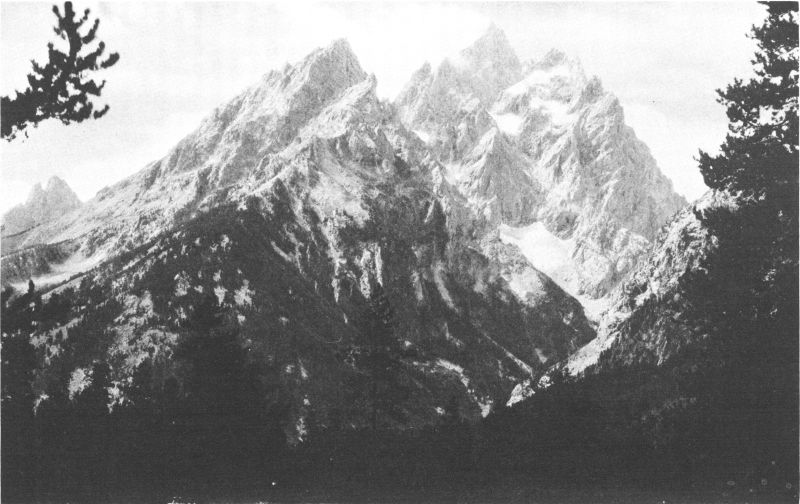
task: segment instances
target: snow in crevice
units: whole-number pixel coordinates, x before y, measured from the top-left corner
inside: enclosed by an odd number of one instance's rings
[[[346,273],[345,268],[347,261],[342,249],[338,232],[338,220],[335,216],[328,219],[321,228],[323,234],[327,243],[327,253],[333,267],[333,273],[331,277],[331,286],[334,298],[338,304],[342,290],[342,276]]]
[[[425,299],[422,282],[420,278],[419,272],[415,271],[411,275],[411,280],[414,288],[415,296],[418,302],[421,303],[425,301]]]
[[[445,266],[441,263],[437,263],[433,269],[433,276],[434,282],[441,297],[450,308],[455,311],[459,311],[446,285],[446,281],[444,277],[445,271]]]
[[[270,241],[272,247],[275,252],[287,262],[294,264],[294,258],[282,250],[274,241]]]
[[[514,136],[519,134],[525,119],[524,117],[514,113],[509,112],[507,113],[495,113],[491,115],[500,131],[509,135]]]
[[[419,129],[416,129],[412,131],[415,134],[425,143],[429,143],[431,139],[431,135]]]
[[[308,380],[309,376],[309,373],[303,363],[302,360],[298,360],[299,370],[301,379],[306,380]]]
[[[463,341],[452,334],[449,328],[449,324],[445,321],[444,326],[445,338],[448,342],[452,343],[455,347],[460,349],[465,347],[465,343]]]
[[[376,280],[383,288],[384,284],[383,279],[384,275],[382,253],[382,249],[378,246],[374,256],[375,270]]]
[[[530,365],[527,364],[516,356],[502,345],[488,335],[485,334],[482,336],[503,352],[505,356],[514,362],[518,367],[529,375],[533,373],[533,370]]]

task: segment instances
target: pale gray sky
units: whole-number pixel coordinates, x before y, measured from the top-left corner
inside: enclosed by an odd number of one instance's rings
[[[727,121],[722,107],[716,103],[714,90],[729,83],[733,77],[749,75],[754,43],[745,36],[752,24],[760,24],[765,9],[754,2],[613,3],[383,2],[292,3],[130,2],[101,3],[74,1],[77,9],[88,7],[101,19],[99,37],[122,56],[119,64],[104,73],[108,81],[102,100],[112,106],[105,118],[67,127],[51,120],[30,131],[30,138],[0,145],[0,212],[24,200],[32,184],[58,174],[86,201],[96,191],[142,168],[147,162],[160,158],[208,113],[268,72],[340,37],[347,37],[365,69],[378,77],[380,96],[393,98],[414,70],[427,60],[434,64],[476,40],[491,22],[503,29],[522,60],[539,56],[554,46],[580,59],[588,74],[596,74],[620,98],[628,123],[649,146],[661,169],[674,181],[677,190],[691,200],[705,190],[693,159],[698,149],[715,150],[724,138]],[[24,86],[31,59],[44,60],[54,18],[50,2],[1,2],[0,7],[0,92],[5,95]]]

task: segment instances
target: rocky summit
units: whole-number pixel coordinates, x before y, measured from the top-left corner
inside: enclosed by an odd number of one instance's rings
[[[12,210],[3,233],[15,233],[3,257],[3,283],[19,285],[31,278],[46,295],[77,298],[59,323],[37,328],[32,340],[46,358],[38,368],[37,397],[46,402],[61,379],[72,393],[80,393],[99,361],[108,364],[113,404],[125,404],[140,384],[182,383],[189,372],[176,356],[210,312],[247,352],[248,361],[272,370],[284,406],[281,429],[293,443],[322,428],[369,425],[400,429],[433,424],[455,405],[460,418],[480,418],[508,401],[518,384],[534,380],[596,338],[598,316],[623,278],[641,262],[661,226],[684,205],[643,144],[625,123],[621,104],[595,77],[587,78],[578,62],[554,50],[537,61],[520,62],[502,31],[493,26],[481,39],[436,67],[424,64],[393,103],[377,98],[375,77],[364,72],[347,41],[339,40],[296,63],[274,71],[214,112],[164,156],[80,206],[63,184],[51,182],[63,204],[57,210],[35,190],[28,204],[40,208],[24,223]],[[359,407],[370,400],[376,354],[384,358],[380,377],[392,407]]]
[[[81,203],[74,191],[60,178],[55,176],[49,179],[44,189],[41,184],[36,184],[31,191],[25,203],[15,206],[5,213],[2,218],[2,236],[4,240],[24,233],[39,225],[55,219],[61,215],[69,212],[79,207]]]
[[[647,148],[625,124],[622,106],[614,95],[604,90],[598,77],[587,78],[579,62],[553,49],[542,58],[520,64],[503,33],[492,27],[480,40],[457,55],[444,60],[435,71],[428,63],[418,70],[395,101],[403,122],[434,152],[446,178],[488,222],[485,238],[518,246],[533,265],[541,269],[572,294],[590,303],[605,299],[642,258],[661,227],[687,202],[673,191],[672,183],[661,173]],[[502,67],[502,72],[486,71]]]

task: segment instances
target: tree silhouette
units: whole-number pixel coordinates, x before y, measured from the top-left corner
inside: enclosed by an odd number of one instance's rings
[[[753,27],[752,36],[757,42],[758,49],[752,61],[756,77],[745,82],[738,78],[724,90],[718,90],[719,102],[725,106],[729,121],[729,132],[718,156],[712,156],[700,151],[700,169],[707,185],[713,189],[726,189],[759,199],[770,198],[781,208],[796,212],[798,175],[798,56],[797,2],[761,2],[767,6],[768,15],[761,27]]]
[[[757,40],[758,49],[752,62],[756,76],[747,82],[737,79],[723,91],[719,89],[720,102],[725,105],[730,122],[728,134],[719,155],[713,157],[701,151],[700,169],[709,187],[738,194],[737,209],[718,208],[697,214],[719,240],[720,255],[729,254],[727,276],[719,275],[713,281],[720,285],[729,284],[730,290],[715,301],[719,307],[739,301],[739,306],[730,306],[720,314],[721,322],[731,323],[730,313],[736,313],[751,320],[778,320],[777,315],[796,312],[797,294],[795,278],[797,274],[798,234],[798,33],[796,2],[766,2],[767,17],[762,26],[753,28],[752,37]]]
[[[14,97],[3,96],[0,105],[1,136],[9,142],[31,125],[35,126],[47,119],[59,119],[64,125],[92,118],[100,118],[108,111],[109,105],[97,110],[91,98],[100,96],[106,81],[97,83],[91,76],[94,72],[111,67],[120,59],[118,53],[112,53],[104,60],[105,44],[101,40],[95,48],[90,48],[96,38],[100,19],[95,19],[89,30],[81,34],[81,29],[89,19],[90,10],[86,9],[80,18],[76,14],[70,1],[64,3],[63,16],[57,5],[52,8],[59,22],[53,29],[57,36],[68,43],[68,49],[65,53],[52,42],[48,44],[48,63],[41,65],[32,60],[33,71],[27,77],[29,86],[22,92],[16,92]]]
[[[736,198],[733,206],[712,207],[696,213],[717,240],[716,250],[687,279],[687,296],[693,308],[686,313],[709,333],[707,361],[719,363],[720,367],[694,386],[705,399],[698,404],[706,404],[704,439],[752,439],[750,446],[738,442],[735,447],[714,446],[722,461],[734,452],[749,453],[752,464],[784,460],[784,467],[797,466],[798,404],[798,79],[798,47],[797,2],[765,3],[768,15],[762,25],[751,32],[758,46],[753,62],[756,77],[746,82],[738,79],[718,94],[730,120],[729,132],[716,157],[700,152],[700,170],[710,188],[730,192]]]

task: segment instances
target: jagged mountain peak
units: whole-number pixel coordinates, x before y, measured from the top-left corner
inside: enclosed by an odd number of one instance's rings
[[[51,193],[55,191],[62,192],[78,198],[69,186],[64,180],[57,176],[52,176],[48,181],[46,185],[46,191]]]
[[[255,102],[269,100],[270,104],[283,102],[291,108],[291,101],[304,99],[313,92],[315,102],[323,104],[337,98],[346,89],[362,81],[368,77],[348,41],[344,38],[340,38],[323,47],[317,48],[295,64],[287,64],[281,72],[270,72],[263,81],[250,88],[246,93]]]
[[[492,21],[484,32],[481,38],[505,38],[505,33],[497,24]]]
[[[209,178],[215,185],[226,185],[241,179],[268,154],[281,150],[293,140],[297,133],[329,105],[340,99],[352,87],[368,79],[347,39],[338,39],[326,46],[315,50],[295,64],[287,64],[282,70],[269,72],[257,83],[229,102],[217,108],[196,130],[175,147],[159,165],[160,174],[210,169]]]
[[[492,23],[482,36],[469,46],[453,56],[447,57],[434,70],[428,62],[414,73],[395,101],[403,121],[407,126],[448,151],[449,134],[441,124],[457,125],[466,119],[471,122],[479,115],[481,109],[487,109],[503,89],[518,81],[522,75],[522,65],[503,31]],[[477,130],[468,124],[464,126],[470,130],[468,136],[476,141],[486,130],[487,124]]]
[[[304,58],[295,68],[306,69],[318,71],[331,70],[352,74],[358,81],[365,79],[366,75],[359,62],[348,41],[343,38],[332,41],[328,46],[317,49]],[[315,73],[309,75],[317,76],[321,75]]]
[[[462,50],[459,55],[469,62],[475,64],[479,64],[489,62],[505,63],[510,62],[516,66],[520,65],[516,54],[510,44],[504,31],[492,23],[483,34],[468,47]]]
[[[551,48],[541,59],[534,62],[534,64],[542,68],[547,68],[563,64],[570,63],[579,65],[579,60],[571,58],[562,50],[555,48]]]
[[[80,200],[74,192],[65,181],[57,176],[52,176],[43,187],[41,183],[37,182],[32,188],[26,201],[26,205],[35,204],[39,205],[49,203],[63,203],[64,206],[70,207],[74,207],[80,204]]]
[[[492,23],[485,33],[469,46],[461,51],[457,55],[446,60],[458,69],[463,76],[473,80],[473,90],[481,100],[493,99],[500,90],[519,79],[521,72],[521,63],[503,31]]]
[[[3,217],[3,235],[9,235],[16,234],[58,217],[80,206],[82,202],[66,182],[57,176],[52,176],[43,188],[42,183],[36,183],[32,188],[25,203],[16,206],[9,210]]]

